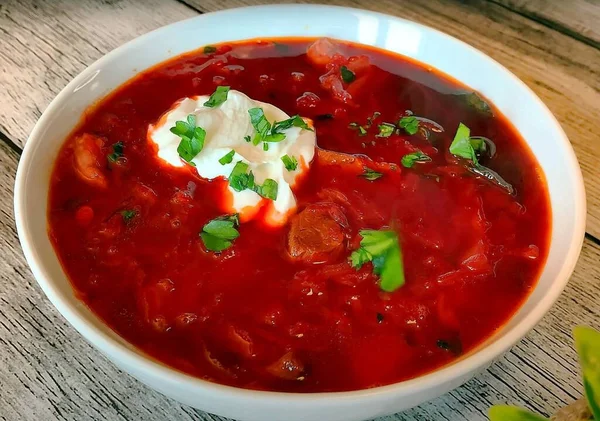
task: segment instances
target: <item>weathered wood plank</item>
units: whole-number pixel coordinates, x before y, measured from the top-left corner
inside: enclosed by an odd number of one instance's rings
[[[383,0],[376,2],[368,2],[364,0],[329,0],[328,4],[358,7],[398,16],[416,21],[448,33],[476,47],[500,62],[512,71],[534,90],[558,118],[568,135],[575,149],[584,174],[588,199],[588,232],[600,238],[600,182],[600,167],[596,164],[600,159],[600,144],[597,140],[597,123],[600,119],[600,51],[592,47],[510,11],[499,5],[482,0],[470,0],[466,2],[443,0],[432,2],[425,0]],[[204,12],[256,4],[275,4],[278,0],[184,0],[189,4]],[[321,3],[321,0],[300,0],[293,3]]]
[[[0,128],[22,146],[36,121],[49,103],[68,82],[89,65],[111,50],[140,35],[170,23],[197,15],[198,12],[175,0],[72,1],[68,0],[3,0],[0,4],[0,90]]]
[[[12,196],[18,155],[0,142],[0,216],[0,302],[0,416],[12,420],[34,421],[47,419],[112,421],[133,419],[156,420],[224,420],[179,404],[152,391],[116,368],[81,338],[62,318],[45,297],[31,276],[19,246],[12,211]],[[379,421],[453,420],[484,421],[490,405],[501,402],[519,404],[547,414],[582,395],[575,354],[571,346],[570,331],[574,325],[583,324],[600,327],[600,303],[596,298],[600,293],[600,247],[586,239],[581,259],[570,284],[557,304],[534,331],[489,370],[476,377],[466,385],[436,400],[404,413],[384,418]]]
[[[571,0],[567,1],[537,0],[488,0],[503,5],[508,8],[552,28],[596,47],[600,49],[600,3],[596,0]]]

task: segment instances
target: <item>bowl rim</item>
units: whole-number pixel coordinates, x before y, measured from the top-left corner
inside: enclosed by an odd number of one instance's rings
[[[116,358],[126,366],[134,366],[142,372],[147,372],[168,382],[176,382],[185,387],[210,393],[214,396],[225,394],[230,398],[248,399],[264,402],[276,400],[299,404],[333,399],[340,400],[353,400],[377,395],[387,397],[420,393],[446,382],[459,379],[472,370],[487,366],[496,358],[504,353],[528,333],[550,309],[564,289],[575,267],[585,237],[586,200],[582,174],[573,149],[564,131],[550,110],[526,84],[498,62],[472,46],[452,36],[425,25],[396,16],[351,7],[324,5],[301,5],[304,9],[311,9],[316,13],[327,10],[331,11],[356,13],[382,19],[390,19],[414,26],[420,31],[431,32],[451,40],[500,70],[532,98],[545,114],[546,122],[560,138],[567,153],[564,159],[574,176],[575,218],[575,229],[570,239],[569,251],[560,270],[555,276],[548,291],[528,313],[519,324],[508,330],[497,340],[459,360],[414,378],[383,386],[366,389],[336,392],[298,393],[247,389],[216,383],[190,375],[168,366],[149,356],[137,353],[87,321],[80,313],[75,303],[67,299],[55,286],[51,277],[38,261],[32,245],[35,241],[28,229],[28,223],[25,217],[25,190],[30,161],[43,140],[42,134],[46,125],[60,112],[59,107],[76,87],[85,82],[92,70],[112,61],[122,50],[143,44],[147,38],[189,21],[211,19],[215,16],[252,9],[263,9],[271,12],[288,10],[301,6],[292,4],[278,4],[241,7],[202,14],[166,25],[137,37],[112,50],[87,67],[65,86],[51,102],[35,125],[22,152],[17,171],[14,192],[14,213],[19,239],[26,259],[36,280],[53,305],[70,324],[93,346],[109,357],[113,364]],[[95,313],[101,325],[107,326]]]

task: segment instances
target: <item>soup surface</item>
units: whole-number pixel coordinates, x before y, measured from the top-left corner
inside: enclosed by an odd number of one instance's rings
[[[48,217],[49,237],[79,297],[114,330],[157,360],[190,374],[220,383],[254,389],[302,392],[340,391],[368,388],[408,379],[442,366],[477,346],[508,320],[535,285],[548,251],[550,210],[543,174],[528,148],[508,121],[480,95],[423,65],[376,49],[329,40],[279,39],[210,46],[159,65],[135,77],[89,111],[61,149],[52,174]],[[245,100],[293,117],[287,129],[262,132],[251,111],[226,114]],[[217,128],[230,152],[214,170],[227,169],[226,176],[202,177],[209,168],[192,160],[206,155],[215,142]],[[213,94],[212,105],[192,105],[194,116],[181,131],[170,129],[168,116],[184,104],[179,100]],[[177,136],[179,162],[165,161],[157,133],[162,126],[165,136]],[[256,130],[244,140],[227,138],[238,127]],[[246,160],[256,173],[235,173]],[[253,205],[235,205],[244,190]],[[268,157],[269,182],[258,168]],[[297,156],[290,154],[303,138],[306,142]],[[257,159],[247,157],[248,148],[257,148]],[[293,195],[281,202],[287,184]],[[285,147],[287,159],[276,154]]]

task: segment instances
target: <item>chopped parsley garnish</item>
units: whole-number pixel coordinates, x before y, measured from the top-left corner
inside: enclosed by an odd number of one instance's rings
[[[298,166],[298,162],[296,158],[294,156],[290,156],[286,154],[286,155],[282,156],[281,159],[285,167],[288,171],[294,171],[296,170]]]
[[[389,230],[362,230],[358,233],[363,237],[360,243],[360,248],[352,253],[350,257],[352,267],[359,270],[366,262],[372,262],[373,266],[373,272],[380,277],[380,288],[385,291],[392,292],[404,285],[405,281],[402,255],[397,234],[393,231]]]
[[[384,320],[384,315],[381,313],[378,312],[376,313],[377,321],[380,325]]]
[[[275,201],[278,195],[278,184],[275,180],[271,179],[265,179],[262,185],[255,184],[254,191],[261,196],[268,199]]]
[[[342,79],[344,82],[348,84],[354,81],[356,78],[355,74],[345,66],[341,66],[340,70]]]
[[[232,246],[233,240],[239,237],[239,231],[236,229],[239,225],[239,219],[237,214],[214,218],[204,226],[200,236],[206,248],[211,251],[220,252]]]
[[[402,165],[407,168],[412,168],[415,163],[420,162],[430,162],[431,158],[427,155],[420,151],[415,151],[417,152],[410,153],[403,156],[401,160]]]
[[[398,125],[400,128],[404,129],[404,131],[410,135],[415,135],[418,131],[419,125],[419,121],[416,117],[412,116],[405,116],[407,117],[403,117],[399,120]]]
[[[485,152],[487,147],[486,141],[481,137],[470,138],[470,129],[462,123],[459,123],[458,129],[448,150],[454,155],[471,161],[473,165],[468,168],[468,170],[486,179],[504,189],[512,195],[515,191],[512,185],[506,181],[495,171],[480,164],[477,158],[477,153]]]
[[[263,149],[264,151],[268,151],[269,149],[269,144],[267,142],[263,142]]]
[[[375,136],[377,137],[381,137],[386,138],[391,136],[394,132],[396,128],[394,125],[387,123],[383,123],[378,126],[379,130],[379,134]]]
[[[256,132],[252,140],[253,145],[258,145],[261,141],[266,142],[279,142],[285,139],[285,135],[282,133],[276,133],[272,134],[271,131],[272,126],[270,122],[265,117],[263,109],[258,107],[247,110],[250,116],[251,122]]]
[[[476,152],[471,141],[470,136],[470,130],[467,126],[462,123],[459,123],[458,129],[452,142],[449,148],[450,152],[455,155],[472,161],[475,166],[479,164],[476,156]]]
[[[373,181],[378,179],[382,177],[384,175],[381,173],[373,170],[365,166],[363,169],[364,172],[360,176],[370,181]]]
[[[239,160],[234,167],[229,177],[229,184],[235,191],[240,192],[248,189],[252,190],[261,196],[271,200],[277,200],[278,186],[276,181],[272,179],[266,179],[261,186],[255,182],[254,175],[251,170],[248,172],[249,165]]]
[[[250,143],[252,139],[251,138],[248,134],[247,136],[244,136],[244,140],[249,143],[249,141]]]
[[[215,91],[210,97],[208,101],[206,101],[203,105],[206,107],[214,108],[220,105],[226,101],[230,87],[228,86],[218,86]]]
[[[137,214],[138,213],[134,210],[122,210],[120,213],[124,221],[124,222],[128,222],[134,218]]]
[[[117,162],[118,159],[123,156],[123,150],[124,146],[122,142],[117,142],[112,145],[112,153],[108,154],[107,157],[108,160],[113,163]]]
[[[374,112],[372,116],[367,118],[367,122],[364,126],[363,124],[362,126],[355,122],[351,122],[348,127],[354,130],[358,130],[359,134],[361,137],[366,135],[367,134],[367,130],[373,125],[373,121],[381,115],[381,113],[376,111],[377,112]]]
[[[288,119],[274,123],[272,128],[271,133],[275,134],[276,133],[281,133],[281,131],[288,129],[292,127],[299,127],[305,130],[314,131],[307,124],[299,115],[295,115]]]
[[[203,147],[206,134],[205,130],[200,127],[196,127],[196,116],[192,114],[187,116],[187,121],[176,121],[175,126],[170,129],[170,131],[181,138],[177,151],[180,157],[185,161],[195,166],[192,159],[199,154]]]
[[[229,177],[229,184],[235,191],[239,192],[248,189],[252,189],[253,191],[255,185],[254,180],[254,176],[252,172],[247,173],[249,165],[242,161],[238,161],[234,167]]]
[[[235,152],[236,151],[232,150],[229,152],[221,158],[220,157],[219,162],[221,165],[225,165],[231,163],[235,154]]]
[[[203,50],[204,54],[212,54],[216,52],[217,50],[218,49],[214,46],[212,46],[208,45],[210,46],[205,46]]]

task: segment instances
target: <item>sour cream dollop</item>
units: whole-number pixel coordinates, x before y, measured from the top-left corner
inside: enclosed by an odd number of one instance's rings
[[[226,197],[223,203],[224,212],[239,213],[242,220],[252,219],[263,206],[269,206],[265,214],[266,222],[272,225],[283,225],[296,207],[293,189],[299,176],[307,170],[314,156],[316,141],[315,132],[297,127],[292,127],[282,131],[285,135],[285,139],[279,142],[268,142],[268,150],[264,151],[262,142],[258,145],[245,141],[246,136],[254,137],[255,132],[248,111],[253,108],[262,108],[265,116],[270,123],[290,119],[289,115],[273,105],[255,100],[236,90],[230,90],[226,101],[214,108],[203,106],[210,96],[197,96],[177,101],[154,125],[150,125],[148,131],[148,139],[156,144],[158,157],[169,165],[176,167],[187,165],[180,157],[177,151],[181,138],[170,131],[177,121],[186,121],[189,114],[196,115],[196,126],[204,129],[206,133],[203,149],[192,161],[198,174],[203,178],[210,179],[221,177],[228,178],[236,164],[240,161],[246,163],[254,175],[256,183],[261,184],[267,179],[275,180],[278,186],[277,199],[273,201],[262,197],[252,190],[235,191],[228,185],[224,193]],[[296,170],[288,171],[281,158],[285,155],[295,158],[298,162]],[[234,154],[231,163],[222,165],[219,160],[233,150]],[[312,121],[304,119],[307,124],[312,127]]]

